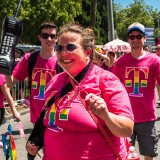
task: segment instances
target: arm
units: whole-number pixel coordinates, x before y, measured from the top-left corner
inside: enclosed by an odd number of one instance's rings
[[[15,118],[20,121],[20,115],[17,111],[15,106],[14,103],[13,99],[10,93],[10,91],[6,84],[5,82],[5,84],[1,86],[2,93],[3,93],[11,109],[13,114],[13,118]]]
[[[11,88],[19,81],[17,79],[13,77],[13,74],[12,76],[6,75],[5,76],[7,85],[10,89]]]
[[[105,59],[105,64],[107,67],[110,63],[110,60],[108,56],[106,55],[104,55],[100,53],[95,50],[94,49],[94,54],[101,56],[104,61]]]
[[[89,108],[92,112],[93,113],[99,117],[104,121],[111,132],[116,136],[123,137],[127,137],[131,136],[131,135],[133,131],[134,121],[126,117],[118,115],[116,115],[108,111],[106,103],[103,98],[101,98],[91,93],[86,96],[86,100],[89,101]]]
[[[34,144],[32,144],[28,141],[26,144],[26,148],[29,153],[34,156],[35,155],[39,152],[38,151],[39,147]]]

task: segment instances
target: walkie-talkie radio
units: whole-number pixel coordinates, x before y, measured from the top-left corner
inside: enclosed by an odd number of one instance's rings
[[[16,12],[14,16],[12,17],[10,16],[6,16],[4,19],[2,26],[1,42],[0,45],[0,73],[3,74],[7,75],[11,75],[14,67],[15,57],[15,48],[20,38],[22,31],[23,25],[21,21],[17,19],[17,17],[19,10],[20,5],[22,0],[20,0],[17,6]]]

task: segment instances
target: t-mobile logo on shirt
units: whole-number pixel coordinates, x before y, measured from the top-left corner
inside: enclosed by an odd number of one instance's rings
[[[128,67],[126,68],[125,77],[125,84],[126,88],[129,87],[133,87],[133,92],[128,94],[130,95],[128,96],[140,97],[144,96],[142,95],[144,94],[140,93],[139,89],[141,88],[139,87],[147,87],[148,78],[149,68],[147,67]]]
[[[46,87],[46,86],[48,83],[52,78],[52,77],[56,75],[56,71],[55,70],[51,70],[40,68],[34,68],[32,75],[32,87],[31,89],[34,93],[36,89],[37,95],[38,96],[34,96],[34,99],[43,99],[44,101],[44,95]],[[35,93],[34,95],[36,95]]]

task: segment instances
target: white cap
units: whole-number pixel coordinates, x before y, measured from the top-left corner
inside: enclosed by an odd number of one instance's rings
[[[137,22],[136,22],[132,24],[128,27],[128,34],[129,34],[133,31],[139,31],[145,35],[146,35],[145,29],[144,25],[141,24]]]

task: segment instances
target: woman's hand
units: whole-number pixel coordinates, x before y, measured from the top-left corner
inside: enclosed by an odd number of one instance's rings
[[[13,119],[16,119],[17,121],[21,121],[21,117],[19,112],[15,111],[14,111],[13,115]]]
[[[39,146],[37,146],[34,144],[32,144],[28,141],[26,145],[26,148],[28,152],[32,155],[36,155],[38,152]]]
[[[102,119],[105,120],[104,118],[107,116],[108,116],[108,111],[106,103],[103,98],[100,97],[95,95],[95,94],[90,93],[86,96],[85,100],[89,102],[89,104],[88,109],[92,111],[92,113],[93,113]]]
[[[108,111],[107,105],[103,98],[97,96],[94,94],[90,93],[86,96],[85,100],[88,106],[88,109],[92,111],[92,113],[93,113],[99,117],[105,122],[107,126],[110,130],[115,136],[124,137],[130,137],[133,132],[134,121],[124,116],[119,115],[112,113]]]

